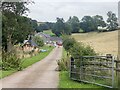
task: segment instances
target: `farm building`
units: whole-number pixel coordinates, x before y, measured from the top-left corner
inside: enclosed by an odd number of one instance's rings
[[[23,45],[23,51],[26,52],[30,52],[34,50],[38,50],[38,45],[32,40],[24,40]]]
[[[48,43],[50,43],[51,42],[50,37],[50,35],[40,32],[41,33],[37,33],[36,36],[40,36],[43,40],[45,44]]]
[[[62,46],[62,39],[59,37],[50,37],[50,39],[52,42],[56,42],[57,45]]]
[[[45,44],[52,44],[56,42],[60,43],[59,42],[61,43],[62,41],[63,40],[59,37],[51,37],[50,35],[40,32],[41,33],[37,33],[36,35],[41,37],[43,40]]]

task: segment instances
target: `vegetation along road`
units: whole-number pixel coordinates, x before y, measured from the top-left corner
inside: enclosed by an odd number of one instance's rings
[[[0,87],[2,83],[2,88],[57,88],[59,80],[59,73],[56,71],[55,70],[57,66],[57,64],[56,60],[60,59],[62,55],[62,47],[56,47],[47,57],[40,61],[27,68],[22,71],[20,71],[11,75],[0,80]]]

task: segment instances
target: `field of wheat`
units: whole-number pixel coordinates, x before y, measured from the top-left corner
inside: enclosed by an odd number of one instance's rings
[[[93,49],[94,47],[95,51],[101,55],[111,54],[117,56],[118,54],[118,32],[119,30],[115,31],[107,32],[100,32],[102,33],[95,32],[85,33],[73,34],[72,37],[74,37],[78,42],[82,42],[87,45],[90,45]]]

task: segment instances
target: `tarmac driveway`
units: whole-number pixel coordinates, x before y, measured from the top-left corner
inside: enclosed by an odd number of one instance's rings
[[[2,84],[2,88],[57,88],[59,80],[59,72],[55,71],[56,67],[57,67],[57,63],[56,60],[60,59],[62,55],[62,47],[58,48],[57,46],[47,57],[40,61],[27,68],[22,71],[20,71],[11,75],[0,80],[0,87]]]

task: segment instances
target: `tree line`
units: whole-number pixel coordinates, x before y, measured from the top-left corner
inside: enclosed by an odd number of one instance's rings
[[[107,13],[107,17],[108,16],[106,23],[103,18],[103,17],[99,15],[91,16],[84,16],[80,21],[79,18],[77,16],[69,17],[69,19],[65,22],[63,18],[57,18],[57,21],[54,25],[52,29],[52,32],[56,34],[58,36],[64,33],[65,34],[69,35],[69,34],[73,33],[86,32],[97,31],[100,29],[97,27],[105,28],[105,26],[107,30],[110,31],[118,29],[118,21],[115,13],[114,13],[110,11]]]
[[[43,23],[39,25],[38,26],[37,30],[38,32],[46,30],[52,29],[52,32],[56,34],[58,36],[62,35],[63,34],[71,35],[69,34],[74,33],[85,32],[98,31],[100,26],[102,28],[107,28],[105,29],[109,31],[116,30],[118,27],[118,20],[116,14],[110,11],[107,13],[108,19],[107,17],[107,21],[104,21],[103,17],[99,15],[91,16],[84,16],[80,21],[79,18],[76,16],[71,17],[70,15],[69,19],[65,22],[66,21],[62,18],[56,18],[57,21],[55,23],[47,22]]]

